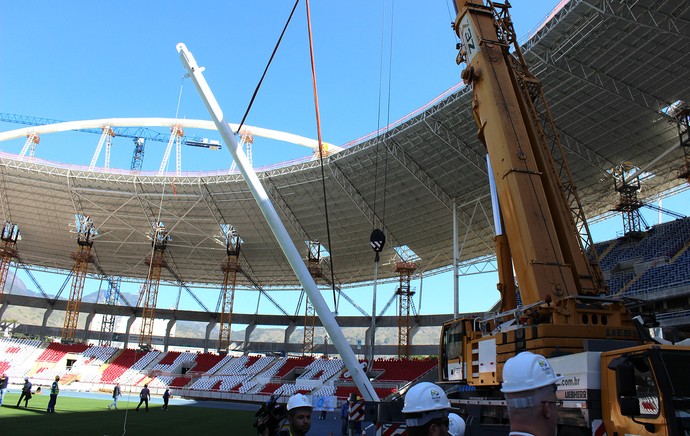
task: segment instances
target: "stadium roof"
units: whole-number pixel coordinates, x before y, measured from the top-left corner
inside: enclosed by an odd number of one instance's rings
[[[524,46],[527,62],[541,80],[561,135],[586,213],[591,217],[607,213],[617,201],[609,169],[627,160],[646,174],[642,198],[649,198],[684,185],[675,175],[682,158],[676,126],[659,110],[679,100],[690,101],[690,4],[686,0],[648,1],[568,1]],[[23,238],[16,246],[22,262],[41,268],[71,270],[77,243],[69,227],[76,213],[90,216],[100,232],[92,250],[102,271],[111,276],[145,278],[149,267],[151,222],[163,221],[173,238],[166,251],[167,268],[160,279],[173,282],[220,284],[224,278],[221,269],[226,249],[220,242],[220,223],[232,224],[242,237],[242,265],[246,275],[239,278],[239,285],[270,287],[297,287],[298,283],[240,174],[184,173],[180,176],[133,173],[125,170],[97,171],[0,153],[0,187],[4,217],[19,225]],[[452,263],[452,209],[457,205],[463,262],[493,254],[493,233],[484,148],[477,139],[469,91],[461,87],[383,133],[357,142],[324,160],[335,280],[348,285],[372,279],[373,256],[368,237],[374,226],[380,227],[385,196],[385,232],[388,239],[383,260],[395,260],[394,246],[407,246],[417,254],[419,269],[429,272],[446,268]],[[308,161],[260,171],[260,177],[298,249],[307,253],[306,240],[327,241],[321,173],[318,161]],[[380,277],[394,278],[393,266],[384,263],[379,270]],[[384,162],[388,171],[385,182],[382,175]]]

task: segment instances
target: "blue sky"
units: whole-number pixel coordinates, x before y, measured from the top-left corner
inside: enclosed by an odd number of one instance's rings
[[[201,2],[120,0],[116,2],[66,1],[0,1],[0,112],[72,121],[114,117],[175,117],[182,83],[179,117],[209,119],[208,115],[190,81],[181,81],[184,71],[174,46],[183,41],[206,70],[205,76],[230,122],[239,122],[292,7],[293,1],[223,1]],[[459,82],[460,67],[455,64],[455,37],[449,25],[454,16],[452,3],[445,0],[397,1],[391,14],[391,0],[337,2],[311,1],[317,75],[324,141],[340,145],[375,130],[414,111]],[[247,124],[316,138],[304,1],[300,3],[247,120]],[[88,165],[99,136],[75,133],[43,137],[35,156],[45,159]],[[467,277],[461,280],[461,311],[485,310],[498,299],[494,274]],[[519,37],[527,34],[553,9],[558,0],[513,0],[512,14]],[[254,162],[257,167],[311,154],[309,149],[257,138],[254,147]],[[424,293],[441,297],[423,301],[422,313],[447,313],[452,296],[452,282],[449,273],[424,279]],[[229,153],[186,147],[183,151],[183,170],[195,171],[229,167]],[[112,166],[129,169],[132,153],[132,141],[115,137]],[[166,144],[148,143],[143,169],[158,169]],[[595,239],[610,239],[623,227],[619,219],[595,226]],[[236,311],[253,312],[256,308],[256,292],[244,292],[237,295]],[[688,195],[665,201],[664,207],[688,214]],[[370,288],[347,291],[370,311]],[[176,290],[161,293],[159,307],[169,307],[178,296]],[[297,293],[273,294],[290,312]],[[379,289],[378,308],[382,307],[395,287],[386,284]],[[24,141],[0,143],[0,151],[19,153]],[[199,292],[208,308],[215,308],[217,292]],[[276,314],[276,308],[262,300],[258,311]],[[199,308],[184,292],[181,307]],[[344,301],[341,314],[357,313]],[[23,127],[0,122],[2,131]]]

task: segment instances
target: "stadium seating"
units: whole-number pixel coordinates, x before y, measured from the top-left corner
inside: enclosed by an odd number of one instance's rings
[[[607,285],[612,295],[637,297],[644,293],[647,298],[653,298],[653,293],[690,283],[690,273],[688,248],[690,244],[690,217],[657,225],[640,235],[597,244],[596,249],[601,256],[600,263],[607,278]]]
[[[222,356],[214,354],[208,353],[197,354],[196,360],[196,364],[191,370],[198,373],[212,373],[211,369],[217,364],[223,360],[226,356]]]
[[[264,386],[263,387],[258,393],[261,394],[269,395],[274,393],[282,384],[280,383],[269,383]]]
[[[344,365],[341,359],[316,359],[306,367],[307,371],[297,377],[297,380],[316,380],[325,381],[342,370]]]
[[[294,368],[305,368],[315,360],[313,357],[305,356],[301,357],[295,357],[297,358],[290,357],[286,358],[283,364],[275,375],[278,378],[282,378],[291,372]]]
[[[40,354],[40,349],[41,341],[22,339],[1,338],[0,341],[0,362],[4,362],[5,369],[4,372],[12,379],[24,377],[28,373],[35,363],[37,355]]]
[[[78,343],[70,344],[63,344],[54,342],[49,344],[49,345],[42,354],[38,357],[37,362],[57,363],[69,353],[80,354],[88,348],[87,344]]]
[[[145,354],[137,350],[131,349],[125,349],[104,371],[101,378],[101,381],[107,383],[113,383],[127,371],[136,368],[136,372],[147,365],[159,351],[150,352]],[[141,362],[148,356],[148,362]],[[121,379],[120,382],[124,382]]]

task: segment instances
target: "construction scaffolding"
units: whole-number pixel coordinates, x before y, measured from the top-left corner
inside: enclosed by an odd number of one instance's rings
[[[8,274],[12,260],[16,257],[16,244],[19,238],[19,226],[6,220],[2,230],[0,252],[0,303],[2,300]]]
[[[173,239],[168,235],[168,231],[162,221],[154,224],[154,227],[150,236],[152,240],[152,252],[147,261],[149,268],[146,280],[142,285],[137,307],[142,306],[142,320],[139,341],[139,348],[150,351],[151,347],[156,306],[162,266],[165,266],[164,254],[168,242]]]
[[[621,212],[623,220],[624,232],[625,235],[635,235],[639,234],[648,226],[641,214],[639,210],[645,204],[638,199],[637,193],[640,189],[640,181],[638,176],[631,177],[634,169],[632,165],[627,162],[617,166],[613,169],[614,183],[615,189],[620,195],[618,203],[614,206],[613,210]]]
[[[78,249],[71,255],[74,261],[74,265],[72,271],[72,280],[69,297],[67,303],[61,338],[63,342],[73,342],[75,339],[85,279],[87,274],[88,264],[94,260],[90,253],[93,243],[93,237],[97,234],[90,216],[77,215],[76,226]]]
[[[409,359],[410,355],[410,309],[412,305],[412,297],[414,293],[411,289],[411,278],[417,268],[416,264],[412,262],[397,262],[395,270],[400,276],[399,288],[395,291],[399,298],[398,305],[398,358],[403,359]]]
[[[226,240],[226,260],[221,268],[224,273],[224,279],[222,289],[222,301],[219,326],[219,330],[218,353],[228,353],[230,350],[231,339],[232,317],[234,309],[234,300],[235,294],[237,273],[241,270],[239,260],[241,248],[241,238],[231,225],[224,236]]]
[[[690,183],[690,106],[686,105],[683,105],[675,111],[673,115],[678,121],[677,127],[681,149],[683,150],[684,160],[682,165],[678,171],[678,178],[683,179]]]
[[[117,278],[118,279],[108,279],[108,287],[105,296],[104,301],[108,308],[102,317],[102,320],[98,345],[104,347],[108,347],[112,345],[115,323],[115,315],[113,309],[118,304],[120,291],[119,291],[121,279]]]
[[[240,133],[240,140],[239,145],[245,149],[245,154],[250,165],[250,167],[253,163],[252,146],[254,141],[254,136],[250,133],[243,130]],[[235,171],[237,165],[234,159],[231,164],[229,172],[231,173]]]
[[[314,352],[315,312],[314,308],[308,296],[306,296],[305,305],[304,330],[302,353],[305,357],[307,355],[311,356]],[[320,264],[320,244],[318,240],[308,242],[308,270],[315,282],[322,276],[322,272]]]

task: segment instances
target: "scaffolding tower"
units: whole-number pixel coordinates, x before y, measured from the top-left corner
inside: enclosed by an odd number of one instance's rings
[[[678,131],[681,149],[683,150],[684,160],[682,165],[678,172],[678,178],[683,179],[690,183],[690,106],[684,105],[676,111],[673,115],[678,121],[677,127]]]
[[[1,303],[4,292],[7,278],[11,262],[16,256],[16,244],[19,238],[19,228],[17,224],[14,224],[9,221],[6,221],[2,230],[0,248],[0,301]]]
[[[315,319],[316,317],[314,308],[308,296],[306,296],[305,305],[304,330],[302,353],[304,356],[309,355],[313,355],[315,346],[314,345]],[[318,240],[313,241],[308,241],[308,270],[315,282],[322,276],[322,270],[320,264],[320,244]]]
[[[224,236],[226,244],[226,261],[222,264],[221,268],[224,274],[224,279],[222,289],[222,301],[219,326],[218,354],[224,353],[227,354],[230,350],[231,338],[232,318],[234,307],[234,299],[235,295],[237,274],[241,269],[239,262],[241,247],[241,239],[234,228],[230,226]]]
[[[630,163],[627,162],[617,166],[613,169],[614,183],[615,190],[620,194],[618,205],[617,203],[612,210],[621,212],[623,220],[624,232],[625,236],[630,236],[639,235],[648,225],[640,213],[640,208],[645,204],[638,199],[637,193],[640,189],[640,183],[639,176],[632,176],[632,172],[634,168]]]
[[[399,287],[396,291],[399,300],[398,305],[398,358],[403,359],[409,359],[410,355],[410,309],[412,305],[412,297],[414,294],[410,287],[411,278],[417,268],[416,263],[403,261],[396,263],[396,271],[400,277]]]
[[[139,341],[139,347],[144,350],[150,350],[152,343],[153,328],[161,271],[162,267],[165,266],[164,254],[168,242],[173,239],[168,235],[168,231],[163,223],[160,221],[154,224],[154,228],[149,236],[152,240],[152,254],[147,260],[149,268],[146,280],[142,285],[137,307],[142,306],[142,320]]]
[[[106,291],[104,302],[108,308],[102,317],[102,320],[98,345],[104,347],[108,347],[112,345],[115,323],[114,307],[118,304],[120,291],[120,284],[121,280],[119,277],[115,279],[108,279],[108,287]]]
[[[90,217],[79,215],[76,221],[76,228],[78,249],[71,255],[74,262],[72,273],[72,280],[69,297],[67,303],[61,338],[63,342],[73,342],[75,339],[85,279],[87,275],[88,264],[94,260],[90,253],[93,243],[93,239],[96,234],[96,230]]]
[[[245,154],[250,165],[253,165],[252,147],[254,140],[254,136],[250,133],[243,130],[240,133],[240,139],[239,146],[245,148]],[[231,164],[229,172],[231,173],[235,171],[237,165],[234,159]]]

